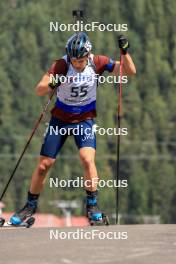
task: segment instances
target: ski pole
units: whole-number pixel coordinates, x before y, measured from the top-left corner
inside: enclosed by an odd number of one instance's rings
[[[117,172],[116,176],[117,184],[119,180],[120,166],[120,132],[121,124],[122,106],[122,70],[123,60],[122,51],[120,54],[120,64],[119,69],[120,81],[118,91],[118,113],[117,120],[118,118],[117,124],[118,128],[117,145]],[[116,215],[115,224],[118,224],[118,220],[119,206],[119,191],[117,186],[116,188]]]
[[[48,107],[51,102],[53,96],[55,92],[57,87],[55,87],[52,92],[50,96],[48,101],[44,107],[44,108],[35,125],[33,129],[23,150],[14,168],[6,185],[1,195],[0,200],[1,202],[3,198],[11,181],[14,176],[17,169],[26,151],[35,133],[48,108]]]

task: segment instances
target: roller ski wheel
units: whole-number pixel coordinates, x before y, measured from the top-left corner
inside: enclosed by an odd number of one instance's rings
[[[21,227],[25,228],[29,228],[34,224],[35,220],[35,219],[34,217],[30,217],[25,221],[24,221],[19,224],[13,224],[11,221],[7,222],[6,222],[4,218],[0,218],[0,227],[8,227],[6,228],[11,227],[13,228],[14,227],[18,228]]]
[[[108,216],[103,213],[100,211],[96,211],[92,212],[90,210],[87,214],[89,222],[89,223],[91,226],[100,225],[104,225],[108,226],[109,224],[109,220]]]
[[[103,219],[103,223],[108,226],[110,225],[109,217],[107,215],[103,214],[102,213]]]
[[[5,223],[5,219],[1,217],[0,218],[0,226],[1,228],[4,224]]]
[[[26,228],[30,228],[34,223],[35,222],[35,218],[34,217],[30,217],[30,219],[29,217],[25,223],[26,224]]]

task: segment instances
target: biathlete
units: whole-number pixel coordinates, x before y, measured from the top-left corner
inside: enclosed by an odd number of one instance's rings
[[[117,76],[119,73],[120,62],[112,60],[111,58],[101,55],[95,55],[91,53],[92,45],[86,33],[81,32],[70,37],[66,45],[66,55],[55,61],[44,75],[36,87],[36,95],[43,96],[50,94],[56,86],[53,77],[52,82],[50,76],[62,75],[72,81],[60,83],[57,88],[57,97],[55,105],[51,112],[51,119],[49,125],[50,127],[68,130],[77,126],[82,126],[84,132],[78,135],[73,135],[79,151],[79,155],[84,169],[84,181],[93,183],[88,185],[85,184],[86,198],[86,203],[87,215],[91,216],[93,220],[98,221],[102,218],[101,212],[98,208],[97,203],[97,190],[98,176],[95,163],[96,145],[96,136],[94,132],[91,136],[87,136],[86,129],[92,129],[94,124],[94,120],[96,116],[96,103],[97,75],[101,75],[106,71]],[[48,172],[55,162],[56,158],[68,136],[68,133],[62,134],[51,133],[49,128],[42,145],[40,154],[39,161],[33,173],[30,188],[28,192],[27,202],[23,208],[19,210],[10,218],[10,222],[15,225],[19,225],[25,220],[36,212],[39,196],[44,186],[45,180]],[[118,37],[118,42],[123,58],[122,74],[126,76],[133,75],[137,72],[131,57],[128,52],[129,44],[128,39],[122,35]]]

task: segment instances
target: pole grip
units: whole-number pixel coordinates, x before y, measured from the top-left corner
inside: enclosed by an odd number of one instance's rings
[[[73,10],[72,12],[72,16],[78,18],[76,19],[80,18],[83,18],[83,10],[78,10],[80,9],[76,10]]]

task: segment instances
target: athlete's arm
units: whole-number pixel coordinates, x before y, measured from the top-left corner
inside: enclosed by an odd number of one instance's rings
[[[50,77],[48,73],[46,73],[42,78],[40,82],[37,85],[35,89],[36,90],[36,94],[39,96],[43,96],[49,94],[52,90],[48,85],[50,82]]]
[[[136,68],[132,59],[130,55],[129,54],[128,52],[126,55],[122,55],[123,57],[122,73],[122,75],[127,76],[133,75],[136,74]],[[116,60],[114,68],[112,73],[115,75],[118,75],[119,73],[120,63],[121,62],[117,61]]]
[[[103,74],[104,71],[108,71],[110,73],[114,75],[119,75],[120,62],[118,61],[115,62],[115,61],[108,57],[103,55],[94,55],[93,59],[96,67],[96,73],[101,74],[99,75]],[[122,54],[123,58],[122,75],[125,76],[133,75],[136,73],[136,69],[132,59],[128,52],[124,55],[123,56]]]
[[[136,69],[132,59],[128,52],[128,50],[130,46],[129,42],[126,36],[122,35],[118,36],[118,43],[122,57],[123,64],[122,65],[122,75],[123,75],[127,76],[136,74]],[[118,74],[119,74],[120,63],[121,62],[117,61],[113,70],[113,74],[117,75]]]
[[[45,75],[43,76],[41,80],[36,87],[36,94],[39,96],[43,96],[48,94],[51,93],[52,89],[53,87],[53,90],[56,85],[55,80],[51,79],[51,75],[54,76],[58,75],[56,74],[62,75],[60,74],[66,75],[67,71],[67,64],[64,59],[58,59],[60,60],[56,60],[51,66]]]

